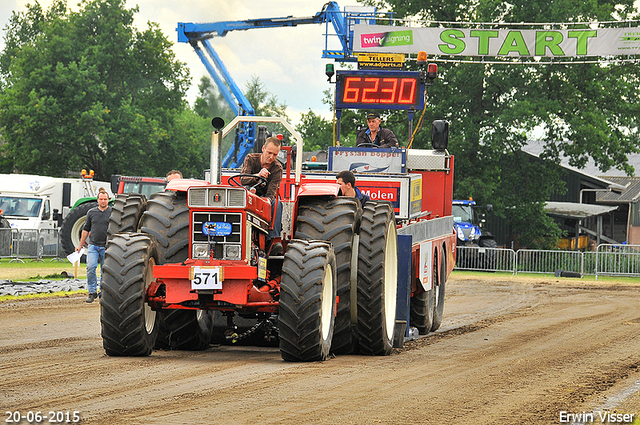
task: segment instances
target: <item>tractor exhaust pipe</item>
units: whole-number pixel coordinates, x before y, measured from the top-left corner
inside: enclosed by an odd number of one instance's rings
[[[224,120],[219,117],[212,118],[212,125],[215,129],[212,133],[210,168],[210,179],[209,183],[219,185],[221,184],[222,156],[222,140],[223,134],[221,130],[224,126]]]

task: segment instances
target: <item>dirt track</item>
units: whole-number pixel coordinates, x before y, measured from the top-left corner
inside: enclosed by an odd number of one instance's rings
[[[105,356],[100,335],[99,303],[87,304],[79,297],[0,303],[0,405],[6,423],[7,411],[44,412],[46,424],[48,411],[80,411],[82,423],[129,424],[183,424],[187,423],[272,424],[560,424],[561,412],[569,414],[595,411],[593,423],[601,423],[598,414],[606,408],[640,417],[640,287],[605,284],[585,284],[578,280],[545,278],[522,281],[506,279],[496,282],[489,276],[484,280],[470,280],[459,277],[448,282],[444,322],[440,332],[406,344],[388,357],[339,356],[322,363],[299,364],[282,362],[278,348],[212,346],[204,352],[157,351],[147,358],[114,358]]]

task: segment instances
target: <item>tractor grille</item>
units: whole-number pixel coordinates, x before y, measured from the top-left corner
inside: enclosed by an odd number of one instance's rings
[[[242,232],[242,213],[210,212],[193,212],[192,245],[194,254],[196,251],[195,247],[209,244],[209,250],[213,249],[213,257],[216,259],[235,260],[239,260],[241,256]],[[207,222],[222,223],[227,223],[231,224],[231,234],[224,236],[208,236],[203,233],[202,225]],[[206,258],[210,258],[207,254]]]
[[[246,205],[246,190],[242,188],[199,187],[194,188],[190,188],[188,194],[188,203],[189,207],[221,207],[244,208]]]

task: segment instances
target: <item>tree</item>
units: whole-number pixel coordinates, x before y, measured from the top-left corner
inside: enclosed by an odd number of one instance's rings
[[[429,90],[429,119],[448,119],[451,123],[451,137],[449,149],[456,157],[454,197],[472,197],[480,203],[493,203],[496,213],[506,217],[518,231],[521,245],[553,246],[553,236],[559,233],[542,215],[541,205],[553,194],[564,190],[556,174],[542,175],[541,170],[522,173],[522,161],[515,158],[536,129],[546,146],[541,158],[556,165],[562,156],[568,157],[572,166],[581,167],[590,157],[604,172],[613,166],[623,167],[627,172],[634,173],[627,161],[627,154],[638,151],[639,144],[638,122],[640,114],[640,66],[636,63],[612,63],[576,63],[543,65],[470,63],[445,63],[439,65],[439,79]],[[456,0],[444,3],[433,0],[406,2],[402,0],[373,1],[378,6],[392,8],[396,17],[413,16],[433,21],[454,22],[541,22],[570,22],[609,21],[631,18],[636,11],[632,0],[590,2],[527,0],[514,0],[508,5],[487,0]],[[532,191],[518,190],[529,186],[538,188]],[[548,234],[551,238],[540,238],[541,233]],[[419,140],[416,147],[423,146],[425,142]]]
[[[70,171],[92,167],[99,179],[108,179],[111,174],[165,175],[163,167],[170,169],[181,160],[182,146],[175,145],[175,130],[185,118],[186,104],[183,99],[189,82],[188,69],[173,56],[170,43],[155,24],[149,23],[146,31],[140,32],[131,25],[137,8],[128,9],[124,7],[125,0],[82,0],[80,12],[67,12],[65,2],[57,0],[47,14],[42,12],[39,5],[29,6],[26,13],[14,13],[8,26],[6,39],[10,40],[2,55],[3,91],[0,95],[0,125],[5,142],[5,153],[10,159],[14,170],[61,177]]]
[[[328,121],[319,115],[317,115],[311,110],[306,114],[301,114],[301,119],[300,123],[296,125],[296,129],[303,138],[305,151],[327,150],[328,146],[333,146],[333,126],[332,122]]]
[[[217,88],[212,83],[208,76],[203,76],[198,86],[199,90],[199,94],[195,101],[194,110],[197,114],[206,119],[210,120],[215,117],[221,117],[227,122],[231,121],[234,117],[234,113],[226,102],[223,96]]]

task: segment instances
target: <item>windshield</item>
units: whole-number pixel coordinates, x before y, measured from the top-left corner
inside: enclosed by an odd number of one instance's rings
[[[164,191],[166,183],[156,182],[125,182],[123,190],[123,193],[132,193],[145,195],[148,199],[153,193]]]
[[[452,214],[454,217],[454,222],[466,222],[473,223],[473,212],[471,207],[467,205],[452,205]]]
[[[4,197],[0,197],[0,210],[2,210],[5,216],[20,217],[38,217],[42,200],[43,199],[34,198],[12,197],[2,196]]]

